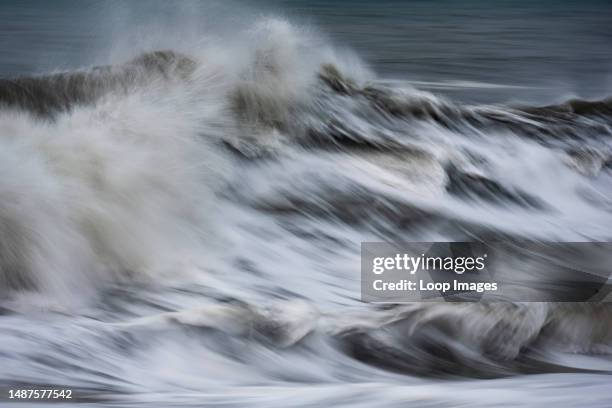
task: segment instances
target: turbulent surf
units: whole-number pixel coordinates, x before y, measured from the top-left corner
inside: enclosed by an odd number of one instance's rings
[[[539,394],[528,388],[519,397],[535,405],[548,401],[567,383],[589,375],[591,389],[604,393],[609,384],[612,310],[607,305],[532,303],[368,305],[359,301],[360,241],[467,241],[472,240],[609,241],[612,222],[612,99],[570,101],[549,105],[463,103],[400,83],[388,83],[352,54],[322,43],[316,35],[280,19],[264,18],[223,49],[205,44],[191,51],[162,49],[137,54],[116,64],[0,80],[0,345],[0,388],[49,383],[78,390],[86,401],[156,405],[287,406],[292,397],[328,406],[398,404],[407,401],[457,402],[486,407],[500,400],[502,384],[529,385],[533,374],[550,374]],[[461,379],[475,381],[488,396],[483,398],[464,390]]]

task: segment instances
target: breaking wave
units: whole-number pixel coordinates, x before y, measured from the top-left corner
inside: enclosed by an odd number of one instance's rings
[[[612,222],[612,100],[573,100],[549,106],[464,105],[418,89],[385,85],[356,58],[322,45],[318,39],[282,20],[264,19],[244,34],[246,39],[217,54],[218,47],[197,48],[192,54],[169,50],[147,52],[121,64],[0,81],[0,296],[4,347],[15,355],[1,355],[0,384],[58,381],[97,395],[183,388],[193,390],[239,384],[362,383],[372,379],[394,385],[413,377],[491,378],[534,373],[610,373],[609,360],[602,359],[595,369],[559,355],[609,356],[612,333],[608,325],[611,309],[605,305],[559,304],[417,304],[379,309],[361,304],[358,299],[359,242],[370,240],[435,240],[510,239],[586,241],[609,241]],[[48,326],[31,321],[16,328],[11,323],[40,308],[63,312]],[[154,368],[167,363],[184,375],[182,387],[165,371]],[[218,373],[203,372],[193,358],[205,359]],[[73,352],[63,346],[66,336],[75,336]],[[185,341],[191,352],[180,351]]]

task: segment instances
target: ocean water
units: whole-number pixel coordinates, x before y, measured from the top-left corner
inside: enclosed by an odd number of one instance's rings
[[[53,1],[4,1],[0,10],[0,405],[40,405],[8,400],[8,390],[34,386],[72,389],[76,399],[66,405],[132,406],[321,407],[333,406],[514,407],[611,407],[612,310],[607,304],[549,303],[418,303],[381,307],[360,301],[360,243],[367,241],[464,241],[468,240],[609,241],[612,234],[612,7],[607,2],[353,1]]]

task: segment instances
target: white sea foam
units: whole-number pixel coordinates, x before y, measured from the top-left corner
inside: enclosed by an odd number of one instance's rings
[[[552,401],[579,374],[539,378],[547,393],[524,391],[530,377],[471,383],[487,392],[477,394],[462,383],[437,383],[417,376],[448,374],[492,377],[518,374],[516,362],[528,348],[544,343],[561,352],[609,353],[610,331],[604,324],[610,310],[545,304],[443,305],[420,304],[382,310],[359,302],[359,242],[373,240],[450,240],[497,233],[529,239],[609,238],[609,202],[594,180],[568,166],[564,142],[545,140],[556,121],[502,106],[465,106],[417,89],[381,87],[359,58],[334,49],[319,33],[278,18],[264,18],[219,40],[188,24],[172,35],[150,32],[141,43],[121,42],[125,62],[153,46],[173,49],[140,58],[180,58],[190,69],[173,71],[137,64],[144,78],[104,84],[94,100],[74,101],[44,117],[14,106],[0,111],[0,301],[8,315],[0,317],[0,345],[10,352],[0,355],[0,383],[55,383],[134,403],[165,406],[167,402],[201,404],[201,397],[218,404],[285,406],[298,394],[301,401],[328,406],[354,404],[357,393],[364,406],[424,402],[488,406],[512,397],[533,406]],[[556,366],[560,358],[537,354],[526,366],[536,372],[554,372],[582,368],[611,369],[605,359]],[[65,315],[20,313],[41,299],[62,305]],[[570,123],[586,136],[600,124],[581,117]],[[608,377],[592,375],[592,388],[600,393],[608,384]],[[586,199],[583,191],[600,195]],[[577,390],[568,401],[579,401]]]
[[[86,292],[102,283],[133,276],[149,275],[155,271],[171,272],[179,264],[203,254],[216,184],[225,173],[223,159],[211,147],[219,136],[214,127],[224,109],[213,86],[206,86],[206,92],[201,94],[203,83],[172,85],[156,84],[129,95],[110,95],[92,106],[82,107],[60,114],[52,121],[36,119],[26,113],[5,111],[0,114],[0,152],[3,178],[0,187],[0,230],[2,244],[0,273],[2,288],[51,290],[64,299],[73,298],[75,292]],[[203,75],[192,80],[211,84],[214,78]]]

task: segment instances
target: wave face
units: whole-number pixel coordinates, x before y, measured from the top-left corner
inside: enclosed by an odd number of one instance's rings
[[[604,406],[610,399],[609,383],[612,309],[604,305],[564,304],[415,304],[381,308],[359,302],[359,242],[377,240],[422,241],[517,239],[552,241],[609,241],[612,222],[612,100],[574,100],[546,106],[466,104],[377,77],[355,56],[334,49],[316,34],[281,19],[263,18],[221,48],[212,41],[199,42],[189,53],[182,47],[143,53],[112,65],[0,81],[0,389],[29,384],[50,384],[73,388],[89,402],[151,406],[189,405],[286,407],[291,400],[311,406],[355,406],[390,406],[427,401],[433,405],[489,406],[513,399],[521,406],[539,406],[554,399],[559,406]],[[577,387],[588,382],[589,397]]]

